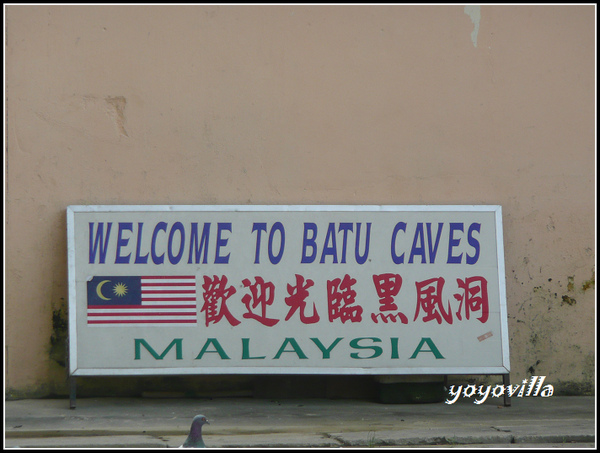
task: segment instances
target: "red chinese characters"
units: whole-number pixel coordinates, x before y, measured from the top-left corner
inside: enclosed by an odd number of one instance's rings
[[[304,284],[305,280],[303,276],[296,274],[296,286],[287,285],[287,289],[289,296],[285,298],[285,303],[291,307],[285,319],[286,321],[289,320],[294,313],[299,310],[299,315],[302,323],[306,324],[310,324],[318,322],[320,318],[316,310],[315,304],[313,302],[313,316],[305,316],[306,303],[306,299],[309,295],[308,289],[314,285],[314,281],[310,279],[306,279],[306,284]]]
[[[477,318],[480,322],[484,323],[488,320],[489,314],[489,305],[487,287],[487,280],[482,277],[477,276],[463,279],[457,279],[458,287],[463,290],[463,294],[454,294],[455,299],[461,303],[456,314],[458,319],[462,320],[461,310],[464,308],[466,320],[470,320],[470,312],[481,312],[481,316]]]
[[[209,323],[217,323],[225,316],[232,326],[240,325],[240,321],[233,317],[226,304],[228,299],[236,292],[235,288],[232,286],[227,287],[228,280],[226,276],[219,277],[215,275],[212,279],[204,275],[204,282],[202,286],[204,291],[203,296],[205,302],[201,309],[201,311],[206,313],[206,326],[208,327]]]
[[[391,322],[397,322],[397,320],[404,324],[408,324],[408,319],[402,312],[390,313],[398,309],[395,299],[399,292],[402,286],[402,278],[399,274],[385,273],[386,274],[374,275],[372,277],[379,300],[379,314],[372,313],[371,318],[376,324],[380,318],[384,323]]]
[[[433,278],[420,282],[416,282],[417,296],[417,305],[414,320],[417,320],[421,308],[424,313],[422,320],[425,322],[435,320],[440,324],[445,320],[448,324],[452,324],[452,313],[449,304],[447,309],[444,307],[442,299],[442,292],[445,282],[444,278],[441,277],[437,278]]]
[[[266,314],[267,307],[273,304],[275,293],[275,285],[271,282],[265,282],[262,277],[256,277],[253,285],[249,279],[244,279],[242,282],[246,288],[249,288],[251,294],[247,294],[242,297],[242,303],[246,306],[247,312],[243,314],[244,318],[252,319],[256,320],[266,326],[270,327],[278,323],[279,320],[267,317]],[[260,313],[255,313],[253,310],[257,309],[260,306]]]
[[[313,294],[314,280],[295,273],[295,284],[287,283],[287,296],[278,295],[276,285],[260,276],[242,279],[242,283],[246,291],[241,297],[241,305],[246,308],[241,317],[255,321],[267,327],[272,327],[283,320],[273,317],[273,313],[281,313],[281,309],[277,310],[275,305],[283,303],[289,307],[283,321],[289,321],[294,317],[304,324],[318,323],[321,319],[316,305],[327,303],[328,321],[332,323],[338,321],[356,323],[364,322],[363,313],[365,308],[360,303],[375,303],[370,293],[359,294],[358,280],[346,273],[343,277],[326,280],[326,292]],[[372,312],[370,318],[372,322],[409,324],[409,318],[402,312],[413,305],[414,309],[414,321],[453,324],[455,320],[467,323],[473,317],[483,324],[489,320],[488,280],[480,276],[456,278],[455,292],[447,291],[453,295],[454,302],[444,297],[446,281],[442,276],[415,282],[416,300],[408,300],[403,289],[403,279],[399,273],[383,273],[370,276],[378,299],[378,312]],[[229,282],[227,276],[204,276],[202,284],[204,303],[200,311],[205,313],[206,326],[218,323],[224,318],[234,327],[241,322],[232,314],[240,311],[236,306],[240,299],[231,299],[237,291]]]
[[[357,293],[351,288],[358,281],[347,274],[342,278],[337,278],[327,282],[327,289],[328,307],[329,321],[332,322],[336,319],[340,319],[344,323],[347,321],[356,322],[360,322],[362,319],[363,308],[355,303]]]

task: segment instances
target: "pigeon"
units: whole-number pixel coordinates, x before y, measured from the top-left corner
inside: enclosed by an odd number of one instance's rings
[[[187,438],[180,448],[205,448],[205,444],[202,437],[202,426],[209,423],[207,419],[204,415],[197,415],[193,419],[189,434]]]

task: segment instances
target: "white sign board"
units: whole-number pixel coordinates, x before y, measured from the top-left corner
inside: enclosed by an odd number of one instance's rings
[[[71,376],[197,374],[508,374],[509,360],[501,208],[497,206],[71,206],[67,208],[69,283],[70,372]]]

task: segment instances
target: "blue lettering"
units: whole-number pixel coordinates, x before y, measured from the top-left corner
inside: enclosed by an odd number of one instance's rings
[[[140,256],[140,251],[142,239],[143,222],[139,222],[138,225],[138,230],[136,248],[136,253],[135,264],[146,264],[148,260],[149,253],[143,256]]]
[[[155,227],[153,232],[151,244],[151,253],[154,264],[162,264],[164,261],[164,253],[159,256],[156,253],[156,241],[158,234],[161,230],[166,232],[167,224],[166,222],[159,222]]]
[[[285,233],[284,228],[281,222],[276,222],[271,229],[269,237],[268,251],[270,262],[273,264],[278,264],[283,256],[285,244]],[[278,254],[276,255],[273,254],[273,239],[275,230],[280,232],[280,248]]]
[[[122,234],[124,230],[131,231],[133,230],[133,225],[129,222],[123,223],[119,222],[119,228],[116,252],[115,264],[128,264],[130,259],[131,254],[124,256],[120,256],[120,251],[121,247],[127,247],[129,240],[129,238],[123,238]]]
[[[460,239],[454,239],[454,232],[457,230],[463,232],[464,228],[463,223],[450,223],[449,243],[448,254],[448,258],[447,262],[448,264],[452,263],[457,264],[461,263],[462,253],[457,256],[452,255],[453,248],[458,246],[460,243]]]
[[[105,262],[109,239],[112,223],[108,221],[106,234],[106,238],[104,238],[104,222],[99,222],[95,238],[94,237],[94,223],[90,221],[89,226],[89,263],[95,263],[96,255],[98,251],[100,252],[99,259],[99,264],[104,264]]]
[[[303,246],[301,263],[311,263],[315,260],[317,252],[316,240],[317,232],[317,225],[314,223],[308,222],[304,223]],[[313,251],[309,257],[306,253],[307,247],[311,247]],[[312,237],[308,237],[308,230],[312,231]]]
[[[260,262],[260,253],[261,235],[262,231],[266,231],[267,230],[266,223],[254,223],[253,225],[252,232],[257,231],[256,250],[255,255],[255,259],[254,264],[259,264]]]
[[[168,252],[169,260],[171,264],[176,264],[180,261],[183,254],[184,249],[185,235],[185,231],[182,222],[176,222],[172,227],[169,234],[168,243]],[[179,250],[177,255],[173,255],[173,238],[176,230],[180,232],[180,239]]]
[[[361,223],[357,223],[356,239],[355,246],[355,259],[358,264],[364,264],[368,257],[369,251],[370,237],[371,223],[367,223],[365,250],[364,254],[361,256],[359,253]]]
[[[335,223],[329,223],[328,229],[326,235],[325,243],[323,249],[321,258],[320,263],[324,263],[326,255],[331,255],[333,259],[333,263],[338,263],[337,256],[336,236],[335,227]]]
[[[425,250],[424,245],[424,241],[423,222],[419,222],[417,225],[409,259],[409,264],[413,264],[413,259],[415,255],[421,255],[421,264],[426,263]],[[420,247],[416,246],[418,241],[420,243]]]
[[[340,223],[339,227],[338,232],[343,231],[343,239],[342,254],[341,263],[346,263],[347,238],[348,232],[349,231],[353,231],[353,224],[351,223]]]
[[[217,228],[217,236],[215,256],[215,264],[227,264],[229,261],[230,254],[223,256],[220,255],[220,248],[226,246],[229,238],[222,238],[222,232],[227,231],[232,232],[232,224],[229,222],[226,223],[218,223]]]
[[[480,251],[480,245],[478,240],[473,237],[472,233],[475,231],[480,232],[481,223],[474,223],[470,225],[468,232],[468,242],[475,250],[475,255],[471,256],[467,255],[466,263],[472,265],[478,262]]]
[[[192,255],[194,252],[194,263],[199,265],[201,252],[204,251],[202,261],[203,265],[207,263],[208,244],[210,229],[210,222],[204,224],[199,245],[198,242],[198,223],[194,221],[191,225],[191,233],[189,253],[188,264],[192,264]]]
[[[396,253],[396,241],[397,235],[400,230],[406,232],[406,228],[407,224],[404,222],[398,222],[395,226],[392,234],[391,245],[391,253],[392,259],[395,264],[404,264],[404,253],[398,256]]]
[[[432,245],[432,233],[431,229],[432,223],[426,223],[428,240],[429,254],[430,262],[431,264],[435,263],[435,259],[436,257],[442,230],[443,228],[443,222],[438,223],[438,228],[435,243],[435,245]]]

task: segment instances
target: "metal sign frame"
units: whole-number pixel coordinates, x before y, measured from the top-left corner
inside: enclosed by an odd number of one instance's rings
[[[502,218],[502,206],[492,205],[367,205],[352,206],[348,205],[213,205],[79,205],[67,207],[68,262],[69,290],[69,376],[110,376],[228,374],[360,374],[364,375],[419,374],[453,375],[460,374],[497,374],[508,375],[510,370],[509,359],[509,339],[508,334]],[[493,243],[485,246],[493,248],[495,255],[492,272],[495,278],[493,299],[497,302],[498,326],[494,334],[496,362],[492,365],[479,366],[472,364],[465,366],[417,366],[406,368],[396,366],[392,359],[384,366],[366,366],[362,362],[356,366],[315,366],[300,364],[293,366],[284,364],[280,366],[180,366],[176,364],[157,368],[153,367],[102,366],[82,365],[82,358],[79,354],[89,346],[82,342],[83,332],[90,327],[85,320],[85,284],[82,275],[90,282],[89,273],[97,272],[101,275],[112,275],[116,272],[99,270],[99,264],[90,267],[87,263],[83,263],[78,254],[83,244],[89,244],[90,253],[94,244],[96,252],[102,245],[101,241],[92,244],[92,225],[88,231],[77,223],[79,217],[85,218],[91,215],[118,214],[131,213],[131,221],[138,214],[150,213],[160,215],[184,215],[188,213],[196,213],[200,216],[225,214],[239,216],[254,215],[258,213],[275,214],[285,217],[289,213],[299,213],[321,219],[324,215],[343,216],[384,214],[404,213],[408,216],[423,215],[425,219],[431,220],[433,214],[439,213],[441,217],[455,213],[457,218],[466,215],[488,214],[493,216]],[[152,347],[167,354],[168,341],[160,345],[139,342],[135,345],[147,356]],[[136,242],[134,236],[126,237],[132,229],[119,231],[118,244],[125,246],[131,239],[130,246]],[[362,343],[355,341],[353,353],[370,348],[373,352],[375,347],[367,341]],[[207,265],[204,273],[210,275],[221,273],[223,268],[215,269],[219,265]],[[299,352],[291,342],[286,345],[281,345],[280,352]],[[268,255],[270,260],[277,261],[283,253],[283,243],[279,242],[278,250],[282,253]],[[127,264],[120,264],[119,273],[128,275],[136,272],[127,271]],[[219,353],[217,342],[210,345],[205,344],[205,349]],[[493,334],[482,331],[478,341],[482,342]],[[262,232],[264,247],[269,236],[268,226]],[[396,223],[395,234],[402,234],[406,229]],[[126,252],[117,245],[116,256],[122,258]],[[250,237],[253,241],[257,241],[260,232],[255,229]],[[425,235],[420,237],[424,257],[426,244]],[[109,327],[106,332],[112,334],[119,331],[119,327]],[[95,269],[82,273],[78,273],[84,265]],[[419,346],[423,351],[432,352],[429,344]],[[325,351],[331,341],[321,345],[321,351]],[[252,243],[252,251],[256,246],[257,260],[259,245]],[[280,230],[274,237],[283,241]],[[256,271],[248,271],[248,276],[256,276]],[[197,289],[197,298],[201,301],[201,291]],[[324,260],[321,269],[327,268],[327,260]],[[392,253],[398,262],[400,258],[392,249]],[[262,259],[266,261],[266,252],[262,251]],[[480,232],[475,230],[471,238],[475,237]],[[79,236],[86,234],[90,237],[83,239]],[[432,238],[428,237],[430,248],[432,245]],[[241,287],[237,281],[238,291],[242,292]],[[406,287],[414,283],[406,281]],[[92,297],[89,289],[86,297]],[[225,230],[225,236],[232,231]],[[174,344],[173,351],[180,344]],[[417,240],[415,235],[413,249]],[[338,337],[346,336],[341,332]],[[308,236],[305,229],[305,241]],[[288,244],[293,242],[290,236]],[[103,295],[100,289],[97,294]],[[226,257],[224,252],[220,258]],[[196,307],[200,309],[200,301]],[[427,268],[426,262],[422,267]],[[439,235],[441,228],[437,230]]]

